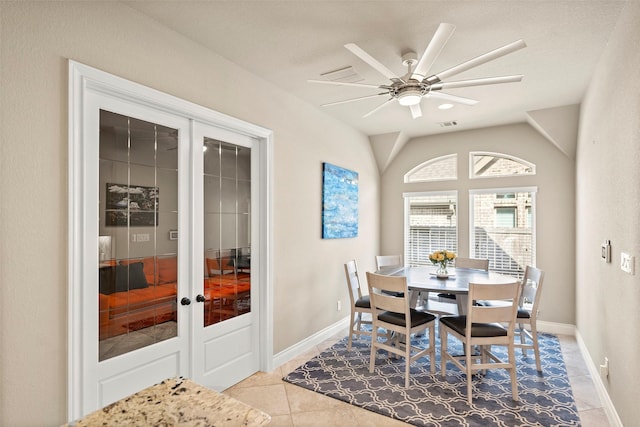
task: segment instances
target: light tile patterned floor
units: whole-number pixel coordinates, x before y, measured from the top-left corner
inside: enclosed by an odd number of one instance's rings
[[[366,426],[381,427],[406,426],[408,424],[342,402],[282,381],[282,377],[338,341],[344,335],[339,335],[322,343],[303,355],[288,362],[269,373],[257,373],[228,389],[224,393],[266,412],[272,416],[271,426],[278,427],[337,426],[362,427]],[[593,383],[574,337],[568,336],[559,336],[560,341],[581,422],[583,427],[608,427],[609,424]]]

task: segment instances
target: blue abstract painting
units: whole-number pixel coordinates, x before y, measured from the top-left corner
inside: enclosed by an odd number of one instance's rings
[[[327,163],[323,163],[323,186],[322,237],[323,239],[346,238],[357,237],[358,233],[358,173],[350,170],[346,169]]]

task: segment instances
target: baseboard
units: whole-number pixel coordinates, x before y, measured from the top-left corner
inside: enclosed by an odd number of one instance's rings
[[[608,420],[611,427],[624,427],[611,400],[599,372],[599,367],[593,361],[581,335],[578,329],[576,332],[576,340],[592,379]]]
[[[288,348],[274,355],[273,362],[273,366],[276,367],[280,366],[285,363],[310,350],[314,346],[333,336],[342,331],[346,335],[349,325],[349,317],[345,317],[345,318],[310,336]]]
[[[576,332],[576,327],[573,325],[561,323],[542,321],[538,320],[537,323],[538,330],[539,332],[555,334],[575,336]]]
[[[599,367],[594,363],[578,329],[573,325],[550,322],[537,321],[538,331],[556,334],[562,334],[575,336],[579,348],[594,384],[600,400],[611,427],[624,427],[611,400],[599,372]]]

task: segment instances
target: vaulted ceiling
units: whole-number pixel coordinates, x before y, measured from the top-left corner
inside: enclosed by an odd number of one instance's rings
[[[524,0],[520,1],[299,1],[123,1],[128,5],[331,115],[370,136],[372,141],[383,139],[382,134],[392,134],[396,140],[445,132],[527,121],[534,123],[558,112],[575,116],[597,62],[625,4],[625,0],[559,1]],[[403,75],[407,71],[402,62],[402,53],[410,49],[422,55],[441,22],[453,24],[457,28],[430,69],[433,74],[522,38],[527,47],[456,75],[452,80],[458,80],[519,74],[525,75],[522,82],[442,90],[447,93],[477,100],[477,105],[454,104],[454,108],[443,110],[437,108],[443,101],[429,98],[421,101],[423,116],[413,120],[408,108],[392,102],[368,117],[362,116],[387,100],[385,96],[325,107],[321,104],[371,95],[381,91],[372,88],[333,86],[309,83],[307,79],[324,79],[324,73],[351,67],[362,83],[377,85],[390,83],[380,73],[344,47],[348,43],[355,43],[396,74]],[[562,149],[563,142],[553,141]]]

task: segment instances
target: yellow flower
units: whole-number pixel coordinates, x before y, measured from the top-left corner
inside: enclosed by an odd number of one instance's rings
[[[429,254],[429,260],[434,264],[441,264],[444,266],[456,258],[456,253],[449,251],[443,249],[443,250],[433,252],[433,253]]]

